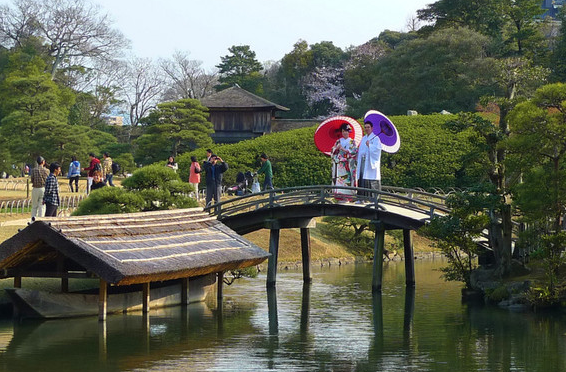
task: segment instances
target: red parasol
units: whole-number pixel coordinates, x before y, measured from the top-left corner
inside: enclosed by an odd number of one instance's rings
[[[327,155],[331,156],[331,150],[337,140],[341,137],[341,133],[340,129],[341,125],[345,123],[349,124],[352,130],[350,132],[350,138],[353,138],[357,144],[359,144],[363,135],[363,130],[359,123],[353,118],[346,116],[336,116],[325,120],[319,125],[314,134],[314,140],[315,144],[320,151]]]

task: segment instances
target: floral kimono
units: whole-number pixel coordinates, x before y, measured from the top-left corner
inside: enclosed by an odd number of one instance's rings
[[[340,186],[356,186],[356,180],[357,158],[358,146],[352,138],[341,138],[336,141],[331,153],[332,165],[332,175],[333,185]],[[335,189],[336,197],[346,199],[355,194],[354,190]]]

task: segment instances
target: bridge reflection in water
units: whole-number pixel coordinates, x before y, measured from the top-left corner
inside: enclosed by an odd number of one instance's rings
[[[372,289],[375,293],[382,290],[383,259],[374,259],[383,257],[385,230],[403,230],[406,279],[406,287],[415,286],[414,259],[411,230],[416,230],[436,215],[444,215],[450,211],[445,205],[445,196],[426,192],[419,190],[384,186],[381,191],[363,188],[320,185],[277,189],[233,198],[210,206],[205,209],[239,234],[244,234],[265,228],[270,230],[270,236],[267,287],[275,287],[280,231],[285,228],[299,228],[301,235],[303,278],[304,283],[310,283],[312,279],[310,268],[311,261],[310,242],[310,229],[316,226],[314,218],[325,216],[338,216],[359,218],[369,220],[375,229]]]
[[[372,297],[373,339],[370,350],[370,361],[373,365],[378,360],[372,360],[372,356],[379,358],[382,357],[385,346],[382,293],[380,292],[373,292]],[[279,330],[277,302],[277,291],[275,287],[267,287],[268,316],[269,322],[269,336],[270,334],[268,349],[270,352],[277,351]],[[405,291],[402,344],[404,349],[409,350],[411,346],[411,342],[413,330],[413,321],[415,305],[415,291],[414,287],[406,287]],[[300,317],[300,342],[307,343],[309,338],[311,283],[303,283]]]

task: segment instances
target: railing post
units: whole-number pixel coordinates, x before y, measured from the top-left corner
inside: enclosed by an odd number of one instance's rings
[[[274,203],[274,194],[273,190],[270,190],[269,195],[269,206],[270,208],[273,207]]]

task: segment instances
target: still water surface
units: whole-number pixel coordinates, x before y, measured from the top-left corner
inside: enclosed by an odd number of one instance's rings
[[[386,263],[384,269],[384,287],[381,296],[371,295],[371,265],[348,265],[314,270],[312,285],[303,287],[301,271],[279,271],[276,291],[266,292],[264,275],[225,287],[223,309],[219,312],[215,303],[191,304],[185,312],[179,307],[151,312],[149,318],[136,314],[109,316],[106,323],[99,323],[96,318],[15,323],[0,320],[0,372],[58,371],[417,371],[566,371],[566,316],[559,314],[519,314],[488,307],[471,307],[460,303],[460,284],[442,282],[436,270],[441,263],[432,261],[416,261],[416,285],[415,291],[405,291],[403,262]]]

